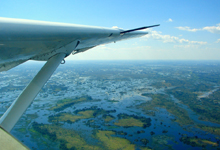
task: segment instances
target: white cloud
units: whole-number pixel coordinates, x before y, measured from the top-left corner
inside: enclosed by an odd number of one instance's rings
[[[187,26],[183,27],[176,27],[177,29],[182,30],[193,32],[195,32],[201,30],[205,30],[212,33],[219,34],[220,34],[220,24],[215,25],[217,26],[207,26],[200,29],[195,29],[197,28],[191,29],[191,28]]]
[[[184,49],[191,48],[195,48],[193,49],[197,48],[195,49],[199,48],[199,45],[194,45],[189,44],[185,45],[175,45],[172,47],[177,48],[186,48]]]
[[[166,21],[168,22],[172,22],[174,21],[170,18]]]
[[[203,28],[203,30],[206,30],[212,33],[220,34],[220,24],[217,24],[217,26],[208,26]]]
[[[190,27],[186,26],[184,27],[176,27],[177,29],[182,30],[193,32],[195,32],[199,30],[200,30],[202,29],[197,29],[193,28],[195,29],[190,29]]]
[[[101,50],[111,50],[111,48],[110,48],[104,44],[100,45],[94,48]]]
[[[214,43],[220,43],[220,39],[219,39]]]
[[[157,40],[161,40],[165,43],[182,43],[193,44],[197,44],[202,45],[207,44],[207,42],[199,41],[191,41],[187,39],[182,38],[180,39],[179,37],[168,35],[162,35],[161,32],[153,31],[150,32],[152,33],[145,36],[143,37],[148,38],[152,38]]]
[[[120,28],[118,26],[113,26],[112,28],[116,29]]]

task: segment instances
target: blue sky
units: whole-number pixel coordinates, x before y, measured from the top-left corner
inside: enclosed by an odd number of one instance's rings
[[[161,26],[149,30],[149,35],[144,37],[135,39],[118,42],[114,44],[103,45],[83,53],[68,57],[68,59],[79,60],[94,60],[101,59],[105,60],[126,59],[133,59],[180,60],[220,60],[220,0],[214,0],[209,1],[205,0],[187,0],[183,1],[165,0],[156,0],[152,1],[144,0],[78,0],[40,0],[36,1],[26,0],[21,0],[17,1],[11,0],[4,1],[0,0],[0,17],[17,18],[48,21],[70,23],[97,26],[110,27],[117,26],[121,28],[128,29],[144,26],[157,24],[161,24]]]

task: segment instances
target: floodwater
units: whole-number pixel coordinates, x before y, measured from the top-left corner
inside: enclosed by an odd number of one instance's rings
[[[91,135],[94,128],[87,126],[86,122],[90,120],[95,120],[93,125],[98,127],[95,129],[121,131],[128,133],[125,135],[116,134],[115,136],[128,139],[132,143],[136,144],[137,149],[144,145],[140,140],[144,138],[149,140],[148,146],[157,149],[202,149],[202,147],[193,147],[185,144],[179,140],[183,134],[192,137],[196,137],[206,139],[216,142],[220,137],[201,130],[194,127],[196,125],[181,126],[177,123],[173,121],[176,117],[171,114],[162,108],[157,108],[154,116],[147,115],[141,110],[136,108],[136,106],[151,100],[151,98],[141,96],[142,93],[137,90],[144,88],[151,88],[148,92],[155,94],[160,93],[165,94],[164,88],[158,89],[150,86],[152,81],[160,80],[156,78],[166,77],[181,78],[185,80],[189,77],[188,75],[191,70],[204,71],[210,73],[210,69],[206,67],[206,69],[200,68],[196,65],[188,65],[188,60],[186,64],[172,62],[170,64],[166,62],[156,63],[142,62],[138,63],[130,62],[126,62],[122,64],[116,62],[94,63],[75,63],[57,70],[47,83],[48,84],[67,87],[67,90],[61,90],[53,95],[53,88],[45,87],[46,92],[41,92],[34,101],[13,129],[11,133],[31,149],[59,149],[59,143],[53,142],[43,137],[30,132],[31,125],[34,121],[45,124],[52,124],[48,121],[48,117],[60,112],[49,111],[49,108],[53,107],[57,101],[66,98],[73,98],[88,95],[95,99],[101,101],[82,102],[65,109],[63,111],[72,113],[76,110],[96,106],[105,110],[117,110],[113,113],[109,113],[116,118],[107,123],[103,120],[101,115],[94,118],[82,119],[71,124],[62,121],[62,127],[77,131],[86,140],[88,144],[95,144],[100,141],[93,139]],[[6,73],[1,73],[2,79],[0,83],[1,89],[14,84],[25,87],[33,77],[37,71],[36,66],[35,68],[31,65],[28,69],[24,67],[19,67]],[[132,127],[126,128],[113,125],[118,120],[117,115],[121,113],[125,113],[129,115],[136,115],[148,118],[151,118],[151,126],[146,128],[136,127]],[[23,89],[1,92],[0,97],[1,103],[0,114],[4,113],[6,109],[19,94]],[[199,120],[199,116],[187,106],[179,102],[179,100],[170,95],[173,101],[178,103],[178,106],[186,110],[190,118],[197,124],[201,124],[220,128],[219,124]],[[149,78],[132,78],[132,75],[139,75],[150,74]],[[28,118],[26,114],[37,114],[37,118]],[[201,97],[207,96],[214,92],[218,86],[213,91],[205,93]],[[99,73],[104,73],[102,78],[96,77]],[[218,149],[215,147],[207,146],[206,149]],[[216,71],[220,66],[216,66],[213,70]],[[127,92],[123,95],[120,95],[119,92]],[[125,80],[122,78],[125,71]],[[114,103],[108,100],[116,100]],[[101,88],[106,86],[107,90]],[[153,135],[149,134],[152,132],[156,134]],[[10,77],[10,74],[16,76]],[[93,74],[97,70],[99,71]]]
[[[110,114],[116,118],[107,123],[102,120],[101,115],[96,117],[97,118],[82,119],[71,124],[65,122],[61,122],[63,128],[71,129],[77,131],[85,140],[89,144],[95,144],[99,141],[91,137],[92,131],[95,129],[85,124],[89,120],[95,120],[92,125],[97,125],[96,129],[105,130],[112,130],[117,132],[122,131],[127,133],[126,135],[122,135],[116,134],[115,136],[128,139],[132,143],[136,144],[137,149],[141,146],[145,146],[140,140],[144,138],[149,140],[147,146],[156,148],[157,149],[168,149],[171,147],[175,149],[182,149],[193,148],[179,141],[183,133],[190,137],[197,136],[200,138],[209,139],[215,141],[216,136],[197,129],[190,125],[188,126],[181,126],[177,123],[172,121],[175,117],[164,109],[162,108],[157,108],[157,111],[155,112],[155,116],[149,116],[143,113],[140,109],[137,109],[133,106],[139,105],[147,101],[151,100],[151,98],[145,97],[138,95],[134,95],[132,96],[123,98],[117,102],[111,102],[107,101],[105,96],[96,96],[103,99],[101,101],[89,102],[75,104],[75,105],[64,110],[66,112],[73,112],[78,109],[89,108],[93,106],[96,106],[105,110],[116,110],[116,112]],[[58,143],[50,141],[42,137],[42,136],[36,139],[29,131],[30,126],[33,121],[35,121],[39,123],[50,124],[48,121],[48,116],[56,113],[47,109],[51,107],[49,104],[54,100],[49,100],[48,102],[39,100],[32,105],[27,111],[26,114],[32,114],[37,113],[38,117],[32,120],[26,127],[26,132],[25,134],[16,130],[20,128],[25,124],[24,116],[15,127],[11,133],[30,148],[44,149],[48,148],[54,149],[58,149]],[[125,113],[129,115],[135,115],[142,116],[147,118],[151,118],[151,126],[146,128],[138,127],[131,127],[127,128],[113,125],[118,120],[117,115],[121,113]],[[215,126],[219,126],[220,125],[209,122],[198,120],[198,116],[186,106],[182,104],[178,105],[183,108],[188,112],[191,119],[200,124]],[[178,100],[172,97],[174,101],[178,102]],[[155,134],[151,136],[150,132],[154,132]],[[139,134],[138,131],[143,131]],[[40,105],[40,108],[36,107]],[[203,149],[201,148],[195,148],[198,149]],[[166,133],[162,132],[166,131]]]

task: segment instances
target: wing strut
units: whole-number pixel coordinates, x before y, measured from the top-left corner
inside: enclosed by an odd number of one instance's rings
[[[26,110],[37,95],[41,89],[48,80],[59,65],[66,55],[67,54],[61,53],[60,53],[51,57],[45,64],[38,73],[29,84],[23,91],[19,96],[11,105],[0,119],[0,126],[4,128],[6,131],[10,132],[19,119]]]

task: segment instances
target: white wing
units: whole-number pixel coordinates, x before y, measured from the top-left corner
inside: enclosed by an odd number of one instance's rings
[[[58,53],[63,52],[68,56],[72,52],[74,51],[74,54],[80,52],[87,50],[101,44],[109,43],[125,39],[142,36],[148,33],[147,32],[141,31],[136,31],[147,27],[130,30],[125,31],[121,29],[98,27],[61,23],[27,20],[21,19],[17,19],[1,18],[0,16],[0,71],[5,71],[24,62],[28,60],[47,60],[51,57]]]
[[[130,38],[137,37],[147,34],[147,32],[137,31],[143,29],[153,27],[158,25],[143,27],[129,30],[115,29],[111,28],[95,27],[80,25],[69,24],[48,22],[17,19],[0,18],[0,71],[5,71],[18,65],[28,60],[40,60],[47,61],[38,73],[19,96],[11,105],[1,118],[0,121],[0,127],[7,131],[10,131],[37,95],[40,90],[44,85],[59,65],[62,60],[73,52],[73,54],[85,51],[98,45],[117,41]]]

